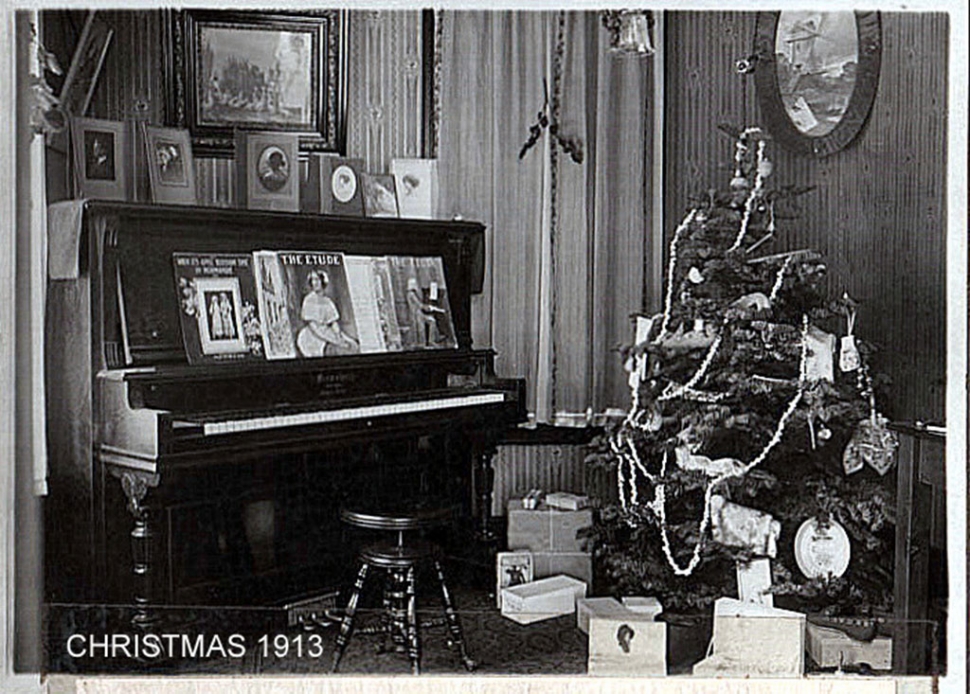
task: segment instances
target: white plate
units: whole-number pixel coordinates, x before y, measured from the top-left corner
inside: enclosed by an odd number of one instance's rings
[[[844,528],[834,520],[830,520],[827,527],[821,528],[816,518],[810,518],[803,523],[797,532],[794,543],[794,553],[799,569],[807,578],[841,577],[849,566],[851,551],[849,538]]]

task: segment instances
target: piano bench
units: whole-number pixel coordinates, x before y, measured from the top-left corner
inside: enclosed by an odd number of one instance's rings
[[[477,664],[467,655],[461,624],[446,583],[440,559],[441,549],[433,543],[421,541],[405,542],[405,533],[447,523],[457,509],[450,506],[415,509],[397,509],[385,513],[368,510],[342,509],[339,516],[347,524],[366,529],[393,531],[397,533],[396,542],[381,542],[365,546],[358,554],[359,570],[337,634],[331,672],[336,672],[354,629],[354,619],[360,597],[371,568],[384,571],[383,606],[378,625],[356,630],[362,634],[379,634],[382,638],[378,652],[385,650],[387,636],[391,637],[397,651],[407,651],[413,674],[419,674],[421,654],[419,628],[447,624],[450,633],[449,645],[457,650],[464,667],[471,672]],[[440,588],[445,618],[419,624],[416,613],[416,570],[423,564],[430,564],[434,568]]]

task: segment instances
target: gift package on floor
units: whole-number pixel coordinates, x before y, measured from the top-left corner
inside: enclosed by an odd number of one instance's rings
[[[501,592],[501,614],[522,624],[527,624],[562,615],[571,614],[575,611],[577,599],[585,597],[587,586],[586,582],[567,576],[559,575],[505,588]]]
[[[625,615],[602,616],[592,613],[589,620],[589,643],[588,674],[600,676],[666,675],[667,623],[655,622],[650,615],[627,610]]]
[[[891,670],[893,642],[891,637],[877,634],[870,640],[857,639],[834,627],[822,626],[808,622],[806,629],[807,652],[814,663],[823,668],[850,666],[865,663],[875,670]]]
[[[730,598],[720,598],[715,602],[713,633],[710,654],[693,667],[694,676],[715,676],[719,675],[788,677],[801,676],[804,672],[806,618],[804,614],[753,603],[746,603]]]
[[[573,511],[553,508],[544,503],[539,503],[535,509],[524,508],[522,500],[510,500],[508,506],[508,524],[507,539],[508,547],[513,550],[527,549],[536,552],[582,552],[583,539],[578,536],[579,531],[592,526],[592,509],[587,508]]]

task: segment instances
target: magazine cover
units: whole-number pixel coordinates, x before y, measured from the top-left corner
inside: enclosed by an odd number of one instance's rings
[[[389,256],[389,263],[397,317],[403,350],[457,348],[442,259],[438,257]]]
[[[360,353],[360,347],[353,306],[345,270],[343,254],[319,251],[278,251],[274,252],[279,264],[279,277],[283,280],[289,324],[296,356],[309,358]],[[286,358],[282,352],[272,358]]]
[[[296,347],[289,316],[288,305],[287,286],[284,273],[276,252],[272,251],[255,251],[253,255],[259,311],[262,325],[262,339],[267,359],[292,359],[297,356]]]
[[[245,254],[217,254],[175,253],[172,257],[179,303],[180,325],[187,357],[190,363],[235,359],[263,358],[263,349],[251,255]]]
[[[376,352],[401,351],[403,347],[394,304],[394,298],[388,261],[386,257],[362,256],[345,256],[345,269],[350,289],[355,318],[359,335],[361,353]]]

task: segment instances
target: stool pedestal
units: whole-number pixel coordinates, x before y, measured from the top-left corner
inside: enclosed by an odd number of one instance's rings
[[[464,667],[471,672],[477,666],[467,653],[460,621],[447,586],[437,546],[427,543],[404,544],[404,532],[428,526],[448,516],[448,510],[411,515],[399,514],[383,516],[379,514],[341,511],[342,520],[359,527],[398,531],[397,543],[380,543],[367,546],[360,551],[358,558],[360,566],[336,639],[331,671],[335,673],[354,630],[354,621],[359,599],[371,569],[381,569],[384,574],[383,606],[378,625],[357,629],[360,634],[378,634],[383,637],[378,651],[384,651],[389,635],[396,650],[407,652],[413,674],[419,674],[421,654],[420,629],[445,624],[449,630],[448,646],[457,650]],[[418,624],[416,608],[416,569],[425,563],[433,567],[440,587],[445,617]]]

